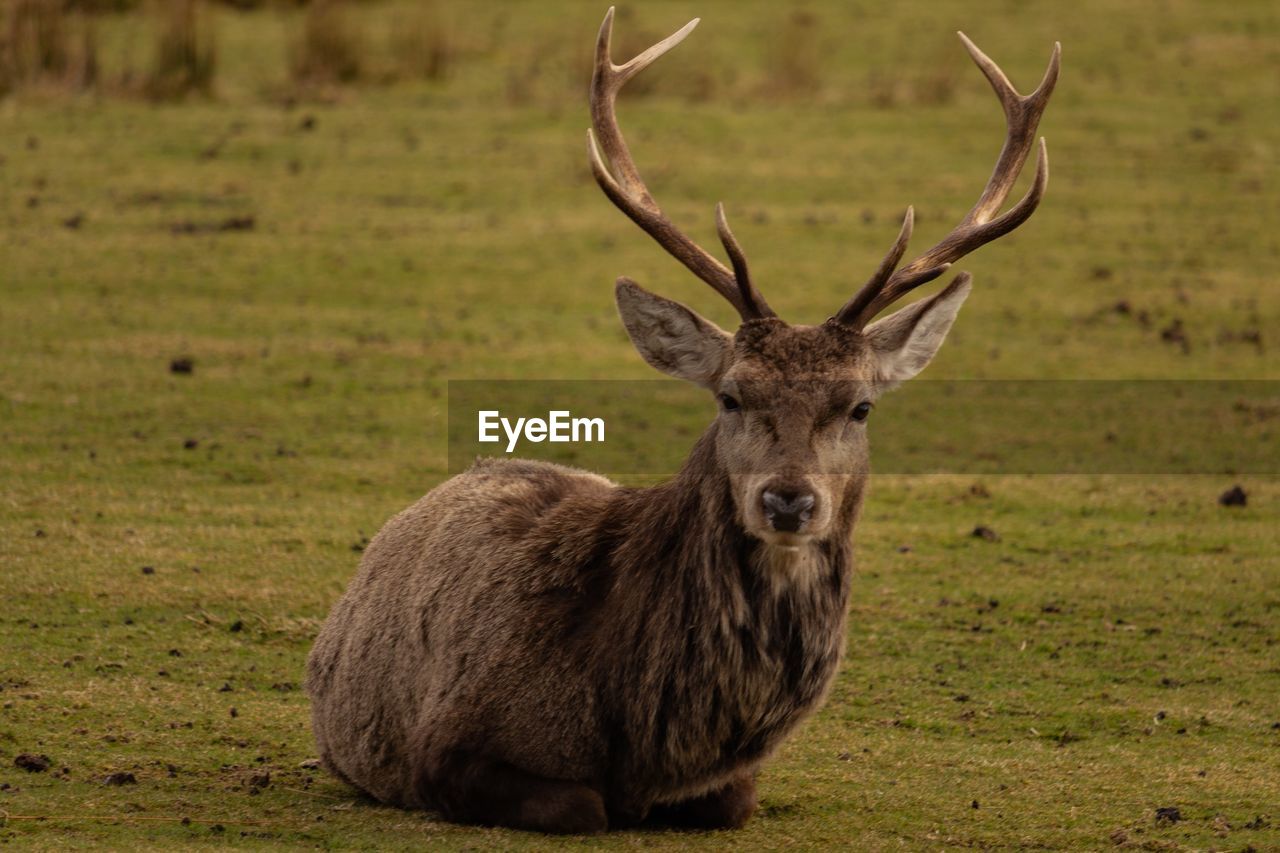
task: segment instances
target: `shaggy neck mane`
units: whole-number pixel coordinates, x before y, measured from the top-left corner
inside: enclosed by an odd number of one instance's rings
[[[738,520],[727,474],[717,462],[714,425],[700,439],[682,470],[671,481],[652,488],[619,490],[595,541],[599,579],[614,601],[607,624],[597,623],[582,636],[594,649],[627,648],[630,654],[598,657],[602,680],[630,699],[609,712],[627,741],[615,757],[620,778],[680,778],[698,768],[711,780],[717,771],[762,759],[823,698],[836,671],[844,643],[844,621],[851,574],[850,533],[860,499],[856,489],[846,496],[830,538],[793,550],[777,549],[747,534]]]

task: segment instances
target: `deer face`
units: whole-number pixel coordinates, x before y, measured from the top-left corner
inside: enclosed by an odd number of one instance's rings
[[[739,523],[747,532],[769,544],[792,548],[822,538],[845,526],[839,523],[862,491],[869,468],[867,427],[871,408],[881,393],[920,371],[938,350],[970,288],[964,278],[936,296],[912,305],[861,330],[833,321],[817,326],[791,326],[776,318],[749,320],[732,336],[679,303],[659,297],[624,279],[615,290],[620,313],[636,349],[654,368],[704,387],[715,396],[719,410],[713,430],[717,457],[730,480]]]
[[[723,469],[728,472],[739,523],[752,535],[770,544],[792,546],[823,537],[832,529],[851,489],[861,491],[868,468],[867,418],[878,391],[857,333],[836,325],[790,327],[778,320],[748,322],[734,335],[732,358],[722,377],[711,382],[719,408],[715,431],[716,451]]]

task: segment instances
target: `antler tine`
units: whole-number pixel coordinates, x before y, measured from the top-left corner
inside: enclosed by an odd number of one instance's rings
[[[751,281],[745,255],[730,228],[725,214],[723,202],[719,202],[716,208],[716,222],[718,235],[731,261],[735,280],[743,303],[749,307],[756,318],[771,317],[777,316],[764,301],[762,296]]]
[[[1056,42],[1048,66],[1039,86],[1029,95],[1023,96],[1018,93],[998,65],[981,51],[963,32],[957,32],[959,37],[975,63],[987,78],[1003,106],[1008,127],[1008,136],[989,182],[982,195],[964,220],[964,224],[986,222],[999,210],[1015,183],[1035,138],[1035,130],[1057,82],[1060,66],[1061,45]]]
[[[854,322],[872,303],[882,292],[905,252],[914,227],[914,207],[908,206],[898,237],[875,272],[852,299],[847,302],[834,317],[838,322],[848,324]],[[925,270],[913,276],[911,286],[916,287],[933,280],[944,273],[951,264],[943,264],[937,267]]]
[[[591,109],[594,128],[606,150],[611,154],[612,165],[628,190],[639,190],[651,204],[653,199],[648,193],[632,159],[613,112],[614,99],[626,82],[684,40],[700,22],[700,18],[693,19],[675,33],[651,47],[621,66],[615,65],[611,58],[611,40],[615,7],[609,7],[597,36],[595,64],[592,81]]]
[[[732,304],[744,320],[776,316],[749,280],[745,257],[724,220],[722,207],[717,210],[718,231],[733,264],[732,271],[679,230],[662,212],[641,178],[618,124],[615,112],[616,95],[627,81],[682,41],[700,21],[695,18],[675,33],[620,66],[612,63],[611,42],[614,8],[610,7],[599,30],[590,96],[592,128],[588,130],[588,155],[593,174],[608,198],[667,251]]]
[[[1006,139],[991,176],[977,202],[956,227],[933,247],[901,269],[885,274],[885,265],[900,258],[899,244],[905,239],[902,234],[877,272],[859,292],[837,315],[836,320],[861,328],[885,308],[912,290],[938,277],[952,263],[987,243],[1009,233],[1028,219],[1037,207],[1048,184],[1048,159],[1045,139],[1039,139],[1036,173],[1032,186],[1018,203],[1004,214],[996,216],[1011,191],[1036,140],[1036,129],[1057,81],[1060,67],[1061,46],[1056,42],[1046,71],[1037,89],[1025,97],[1017,92],[1001,69],[962,33],[957,33],[973,60],[986,77],[1002,104],[1007,124]],[[904,222],[904,232],[909,237],[910,231]]]

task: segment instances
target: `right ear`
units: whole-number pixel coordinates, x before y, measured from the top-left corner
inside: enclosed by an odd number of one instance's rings
[[[623,276],[616,281],[615,296],[620,316],[634,346],[647,363],[668,375],[711,388],[727,368],[733,349],[732,336],[683,305],[649,292]]]

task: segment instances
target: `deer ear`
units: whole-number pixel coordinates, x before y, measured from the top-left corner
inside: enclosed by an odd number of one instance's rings
[[[942,291],[930,298],[918,301],[868,326],[863,332],[871,347],[875,361],[876,381],[885,391],[915,376],[931,361],[943,342],[970,290],[970,276],[963,272]]]
[[[732,336],[681,304],[650,293],[628,278],[618,278],[615,289],[615,296],[621,319],[634,346],[647,363],[666,374],[706,387],[712,387],[726,369],[732,353]]]

